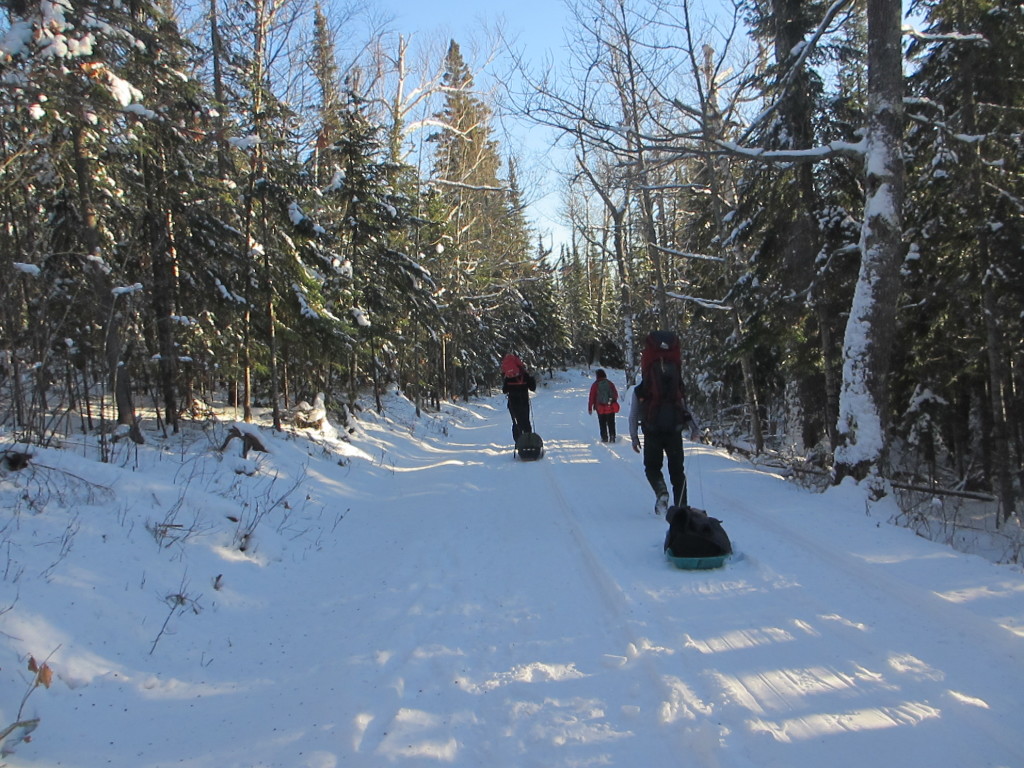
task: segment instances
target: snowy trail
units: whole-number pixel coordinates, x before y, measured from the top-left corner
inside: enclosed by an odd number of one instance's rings
[[[686,443],[691,502],[723,520],[739,555],[722,570],[678,571],[662,557],[665,521],[652,513],[653,497],[619,415],[619,443],[600,444],[596,418],[585,413],[590,378],[575,371],[544,385],[533,400],[535,425],[545,440],[546,458],[530,464],[514,460],[503,397],[446,407],[450,419],[368,419],[356,440],[364,458],[344,465],[296,440],[275,440],[269,466],[285,486],[302,470],[307,504],[256,533],[261,549],[250,557],[231,555],[219,533],[199,537],[174,558],[150,562],[142,522],[125,526],[125,515],[78,513],[85,530],[50,579],[70,592],[45,619],[34,611],[58,593],[21,586],[19,607],[2,616],[1,638],[47,649],[58,644],[40,629],[82,609],[96,625],[52,634],[83,671],[68,674],[68,658],[54,657],[70,684],[38,696],[44,723],[31,747],[6,760],[12,768],[91,767],[106,764],[146,768],[374,768],[435,766],[517,768],[684,766],[698,768],[861,768],[866,757],[884,768],[1020,768],[1024,763],[1020,691],[1024,689],[1024,580],[1021,573],[951,551],[865,515],[857,488],[809,494],[710,447]],[[158,599],[185,571],[204,612],[176,618],[154,654],[148,653],[166,609]],[[211,478],[235,476],[226,461],[202,469]],[[223,585],[200,596],[205,579],[223,571]],[[63,527],[52,513],[30,522]],[[28,552],[53,532],[30,535]]]
[[[546,458],[536,463],[516,462],[507,451],[508,415],[496,407],[491,424],[475,426],[471,437],[486,446],[481,464],[432,470],[431,486],[473,492],[483,508],[453,541],[450,528],[439,530],[442,570],[430,558],[418,559],[406,576],[422,572],[442,586],[434,603],[420,591],[410,595],[400,674],[406,690],[427,648],[435,660],[420,682],[451,676],[469,702],[416,711],[405,703],[378,716],[388,734],[362,743],[367,766],[382,754],[402,763],[523,766],[634,765],[635,754],[644,754],[644,764],[677,763],[681,754],[704,768],[807,765],[861,766],[865,748],[918,756],[920,765],[1024,765],[1024,747],[1016,725],[1015,692],[1021,690],[1020,637],[935,594],[934,587],[893,576],[883,553],[873,562],[875,530],[867,520],[812,536],[814,514],[822,514],[820,497],[800,492],[706,448],[688,445],[691,492],[725,523],[743,556],[720,572],[676,572],[660,555],[665,522],[651,514],[652,496],[627,439],[611,445],[598,444],[596,419],[585,416],[585,381],[580,388],[541,393],[535,400],[535,425],[546,441]],[[434,639],[451,635],[451,628],[430,618],[461,603],[487,616],[470,633],[474,644],[453,648]],[[944,550],[909,538],[901,558],[944,557]],[[792,500],[793,509],[761,507],[748,491],[760,482],[774,499]],[[734,473],[742,473],[746,497],[730,491]],[[957,729],[944,725],[951,712],[957,716]],[[504,579],[487,578],[486,570],[496,569]]]
[[[479,623],[467,633],[473,645],[440,649],[431,637],[452,633],[445,621],[436,622],[420,591],[414,594],[404,613],[416,622],[400,673],[405,691],[426,648],[434,648],[437,668],[427,671],[423,679],[450,679],[452,701],[438,704],[444,712],[420,710],[414,715],[408,701],[374,715],[382,736],[363,741],[360,751],[369,766],[383,754],[415,761],[439,759],[459,765],[555,765],[596,764],[635,753],[639,714],[661,707],[657,674],[646,668],[639,679],[628,667],[630,644],[622,635],[626,603],[594,554],[572,501],[572,486],[559,479],[562,464],[595,466],[605,446],[567,437],[547,440],[548,459],[530,464],[515,461],[507,447],[508,417],[499,410],[487,429],[473,429],[473,438],[489,446],[478,474],[459,473],[460,482],[480,501],[453,540],[449,518],[437,533],[444,541],[421,549],[412,571],[437,584],[448,608],[461,605],[465,614],[480,613]],[[643,751],[670,761],[684,745],[671,732],[647,732]],[[439,723],[439,730],[455,735],[452,743],[431,737],[424,723]],[[548,748],[557,743],[565,756],[553,764]],[[385,625],[376,640],[394,637],[395,628]],[[403,718],[421,723],[418,729],[403,727]],[[550,422],[543,427],[556,433],[560,430]],[[424,506],[444,510],[443,502]]]

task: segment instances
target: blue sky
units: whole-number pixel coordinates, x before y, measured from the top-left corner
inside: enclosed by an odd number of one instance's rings
[[[516,38],[534,54],[541,57],[548,50],[556,51],[563,45],[562,22],[567,13],[561,0],[495,0],[479,4],[462,0],[377,0],[377,6],[394,16],[396,30],[424,35],[443,33],[464,44],[474,35],[479,37],[482,29],[492,27],[499,21],[503,21],[508,34]]]
[[[523,51],[531,67],[539,67],[546,58],[560,55],[564,42],[563,25],[567,13],[562,0],[493,0],[487,3],[475,3],[464,0],[376,0],[376,8],[393,17],[392,30],[413,36],[423,42],[437,37],[444,45],[450,37],[458,41],[471,68],[477,64],[477,45],[486,50],[490,33],[500,24],[506,38],[515,42],[514,49]],[[516,144],[516,155],[521,165],[523,186],[529,205],[528,216],[546,244],[553,247],[557,256],[559,242],[568,242],[568,233],[558,220],[559,197],[557,176],[550,170],[550,137],[540,129],[503,119],[495,128],[496,137],[506,147]],[[494,72],[505,70],[506,65],[499,63]]]

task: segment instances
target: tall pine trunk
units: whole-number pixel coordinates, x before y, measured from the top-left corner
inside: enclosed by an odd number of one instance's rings
[[[142,167],[146,193],[146,244],[150,252],[153,290],[149,292],[155,321],[158,351],[158,382],[164,404],[165,421],[174,434],[178,432],[179,407],[176,376],[178,357],[172,318],[176,311],[177,295],[177,282],[172,231],[172,214],[166,206],[167,194],[165,179],[166,170],[163,166],[162,148],[155,155],[155,160],[144,159]]]
[[[116,412],[116,424],[129,427],[129,437],[138,444],[144,443],[137,421],[131,395],[131,383],[128,371],[127,360],[130,356],[131,345],[124,345],[122,328],[123,316],[117,305],[117,298],[107,274],[95,265],[89,264],[91,281],[98,308],[97,321],[104,330],[104,356],[109,384],[113,395]],[[83,131],[76,127],[73,131],[74,163],[81,221],[83,225],[82,239],[86,256],[99,256],[101,243],[97,216],[93,201],[92,168],[85,146]]]
[[[995,274],[988,274],[984,280],[982,298],[986,332],[989,376],[989,392],[988,397],[992,421],[991,445],[992,449],[992,465],[996,489],[1001,509],[1001,522],[1007,521],[1016,509],[1016,493],[1014,485],[1012,451],[1007,421],[1007,394],[1012,391],[1012,384],[1002,341],[1002,332],[998,326],[999,311],[993,285]]]
[[[879,481],[887,451],[888,378],[895,328],[899,270],[904,253],[902,230],[905,173],[902,151],[903,121],[903,83],[901,45],[901,3],[897,0],[868,0],[868,121],[866,143],[866,198],[860,245],[861,263],[844,342],[844,360],[834,477],[836,483],[848,476],[860,480],[870,476]],[[881,482],[875,482],[874,492],[881,493]]]

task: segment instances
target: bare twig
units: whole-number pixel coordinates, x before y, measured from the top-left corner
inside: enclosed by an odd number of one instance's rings
[[[22,699],[14,722],[0,730],[0,746],[2,746],[9,736],[20,729],[24,732],[18,737],[19,741],[26,741],[41,721],[38,717],[25,719],[22,715],[24,708],[31,694],[40,686],[49,688],[53,678],[53,672],[47,661],[62,647],[58,645],[46,658],[41,665],[30,655],[27,667],[34,674]],[[3,747],[2,754],[9,754],[12,750]]]
[[[161,638],[166,631],[171,619],[177,611],[184,611],[186,607],[191,607],[193,613],[198,614],[201,610],[197,601],[198,598],[192,598],[186,592],[187,582],[183,576],[182,585],[178,592],[165,596],[165,602],[169,603],[170,609],[158,633],[151,646],[150,655],[153,654],[158,643]]]
[[[20,728],[25,729],[25,733],[19,739],[24,740],[38,725],[40,721],[39,717],[26,720],[19,720],[9,725],[0,732],[0,745],[4,742],[11,733]]]

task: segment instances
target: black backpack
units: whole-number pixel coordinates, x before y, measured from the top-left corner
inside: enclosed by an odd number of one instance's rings
[[[719,557],[733,553],[731,542],[720,521],[707,515],[706,511],[687,506],[670,508],[666,516],[669,523],[669,527],[663,548],[673,556],[679,558],[704,558]]]

